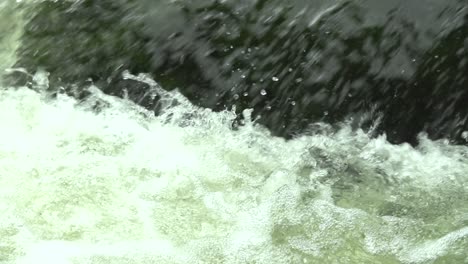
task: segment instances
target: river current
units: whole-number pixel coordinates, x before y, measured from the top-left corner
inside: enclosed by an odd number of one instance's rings
[[[126,99],[104,94],[96,84],[83,87],[90,95],[84,99],[77,99],[64,93],[51,97],[48,72],[28,73],[32,80],[28,88],[4,86],[0,90],[0,263],[100,264],[105,263],[415,263],[468,263],[468,147],[454,144],[445,139],[431,140],[424,134],[419,134],[419,145],[390,144],[384,135],[373,137],[372,132],[353,128],[345,122],[337,129],[324,122],[316,122],[317,132],[288,139],[272,136],[269,130],[257,122],[249,109],[243,110],[243,125],[233,129],[232,122],[236,117],[235,108],[217,112],[193,104],[176,89],[167,92],[148,75],[123,72],[123,79],[145,83],[160,100],[160,111],[158,115]],[[14,62],[14,52],[22,23],[13,2],[0,7],[0,29],[8,33],[0,39],[0,65],[4,71],[18,71],[22,69],[8,69]]]

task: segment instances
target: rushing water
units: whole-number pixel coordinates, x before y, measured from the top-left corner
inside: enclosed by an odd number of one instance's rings
[[[194,105],[176,90],[166,91],[148,76],[123,72],[123,79],[142,83],[150,87],[151,96],[160,98],[158,116],[128,100],[106,95],[94,85],[81,87],[90,95],[82,100],[60,93],[55,97],[50,96],[51,87],[46,72],[29,73],[32,81],[29,87],[2,87],[0,91],[0,263],[233,263],[468,263],[468,147],[449,144],[447,140],[431,141],[422,133],[419,146],[389,144],[384,136],[370,137],[370,132],[352,129],[350,124],[344,123],[339,130],[326,123],[315,123],[317,133],[288,140],[270,135],[270,131],[251,119],[251,110],[243,110],[245,125],[232,129],[232,121],[237,117],[234,109],[217,112]],[[3,6],[0,27],[7,27],[4,18],[17,19],[8,36],[0,40],[2,68],[13,64],[15,44],[21,27],[20,15]]]
[[[6,263],[463,263],[467,262],[468,234],[468,152],[466,148],[423,139],[418,150],[406,145],[391,145],[383,138],[371,139],[361,131],[354,133],[345,127],[337,133],[302,137],[289,141],[269,136],[266,130],[251,123],[236,131],[231,130],[230,123],[235,114],[229,112],[215,113],[192,105],[175,92],[166,96],[179,100],[179,106],[167,108],[161,116],[149,118],[145,111],[126,101],[107,96],[92,88],[93,96],[81,103],[64,95],[50,102],[35,91],[20,88],[1,91],[0,107],[0,153],[1,197],[0,257]],[[90,110],[98,99],[110,105],[97,114]]]

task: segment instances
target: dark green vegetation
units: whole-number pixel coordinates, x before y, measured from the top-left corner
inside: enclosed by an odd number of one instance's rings
[[[132,73],[148,72],[166,89],[178,88],[192,101],[201,106],[221,110],[236,104],[239,114],[244,108],[254,108],[254,115],[276,135],[288,137],[310,130],[309,125],[316,121],[339,122],[351,116],[358,126],[366,126],[381,117],[376,133],[386,133],[389,140],[394,143],[406,142],[415,143],[417,134],[425,130],[432,139],[449,138],[458,143],[466,143],[461,133],[468,129],[468,10],[464,1],[452,0],[443,1],[429,0],[304,1],[254,0],[222,1],[84,0],[73,4],[69,2],[42,2],[30,11],[30,20],[27,24],[18,54],[17,66],[32,72],[41,67],[50,72],[52,87],[63,85],[70,89],[72,82],[81,84],[89,78],[107,93],[122,96],[124,88],[128,90],[129,98],[149,108],[157,107],[157,99],[144,98],[148,85],[121,79],[121,71],[128,69]],[[20,76],[14,76],[16,83],[25,82]]]

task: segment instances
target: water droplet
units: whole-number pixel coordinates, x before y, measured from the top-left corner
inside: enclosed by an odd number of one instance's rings
[[[325,111],[323,114],[326,116],[329,114],[328,111]]]
[[[123,91],[123,93],[122,97],[127,100],[129,100],[128,94],[128,90],[126,89],[127,88],[123,89],[122,93]]]
[[[234,100],[238,100],[239,99],[239,95],[238,94],[234,94],[233,96]]]
[[[296,104],[296,102],[295,101],[291,101],[291,105],[295,106]]]
[[[243,94],[244,97],[248,96],[248,94],[249,93],[245,92]]]
[[[267,94],[266,90],[264,89],[263,88],[260,92],[261,95],[264,96]]]
[[[461,136],[464,140],[468,141],[468,131],[463,131],[465,132],[462,132]]]
[[[246,78],[246,75],[241,75],[241,78],[244,79]]]
[[[275,82],[279,81],[279,78],[278,78],[274,76],[273,78],[272,76],[272,80]]]
[[[269,105],[268,105],[264,108],[267,110],[271,110],[271,106]]]
[[[288,71],[291,72],[294,70],[291,68],[289,68]]]
[[[303,81],[303,79],[302,78],[298,78],[294,80],[296,81],[294,82],[299,83]]]

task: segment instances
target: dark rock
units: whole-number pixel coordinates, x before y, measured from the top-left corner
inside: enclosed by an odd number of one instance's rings
[[[152,110],[157,103],[146,97],[148,88],[144,84],[122,79],[120,74],[124,69],[134,73],[147,72],[166,89],[178,88],[196,105],[221,110],[236,104],[239,113],[246,108],[253,108],[255,116],[276,135],[290,137],[310,130],[310,124],[319,121],[336,123],[353,116],[359,126],[367,126],[380,118],[376,133],[386,133],[389,140],[394,143],[408,142],[415,144],[418,133],[426,131],[431,139],[449,138],[458,143],[467,143],[460,134],[468,128],[468,82],[468,10],[460,0],[439,1],[429,0],[353,1],[269,1],[263,0],[215,1],[211,0],[181,1],[84,0],[75,4],[65,1],[41,2],[31,12],[31,18],[25,29],[17,65],[33,71],[39,66],[51,73],[51,87],[83,82],[89,78],[107,93],[120,96],[127,94],[128,98]]]

